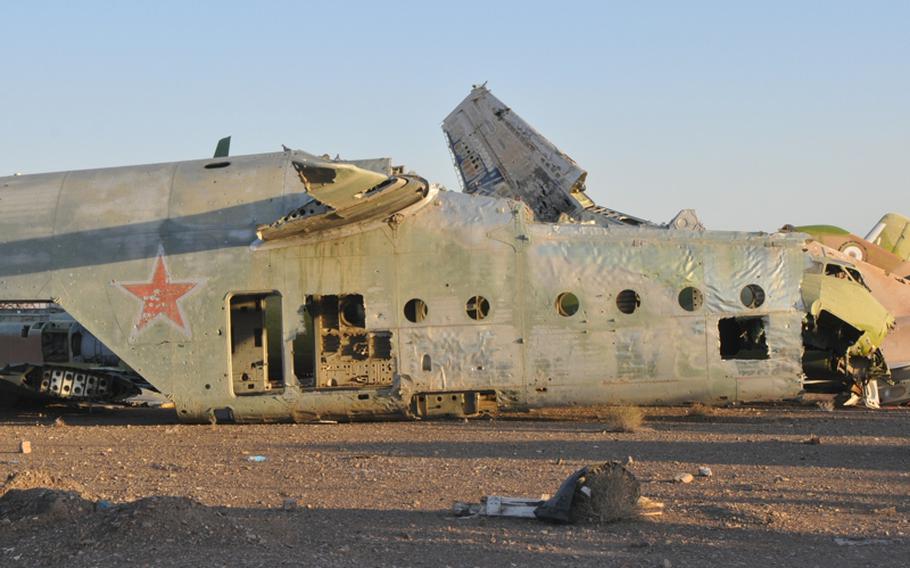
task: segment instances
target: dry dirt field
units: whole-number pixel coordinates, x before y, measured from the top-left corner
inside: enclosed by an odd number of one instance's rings
[[[103,410],[92,413],[58,410],[6,412],[0,415],[0,497],[0,566],[382,566],[801,566],[907,566],[910,557],[910,409],[826,411],[812,406],[755,406],[694,415],[683,408],[649,410],[641,430],[631,433],[605,431],[603,409],[510,415],[493,420],[293,425],[179,425],[169,411],[146,409]],[[535,520],[453,517],[449,512],[455,500],[475,501],[488,494],[534,497],[555,491],[561,481],[580,465],[630,457],[644,494],[667,505],[662,516],[603,525],[548,525]],[[678,473],[696,473],[700,466],[709,466],[714,475],[683,484],[671,481]],[[20,440],[31,442],[31,454],[18,453]]]

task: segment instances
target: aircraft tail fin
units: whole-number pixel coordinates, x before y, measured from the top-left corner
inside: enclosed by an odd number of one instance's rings
[[[555,221],[564,213],[574,216],[594,204],[584,193],[587,172],[495,97],[484,85],[474,87],[469,95],[445,118],[442,126],[466,193],[503,197],[521,200],[529,206],[540,221]]]
[[[603,225],[640,225],[669,227],[598,205],[586,194],[586,171],[494,96],[484,84],[473,88],[471,92],[444,120],[442,127],[466,193],[508,198],[521,201],[529,207],[540,222],[556,222],[564,215],[583,221],[591,221]],[[675,227],[697,229],[702,227],[692,213]]]
[[[888,213],[879,221],[866,237],[867,240],[893,253],[906,261],[910,261],[910,218],[896,213]]]

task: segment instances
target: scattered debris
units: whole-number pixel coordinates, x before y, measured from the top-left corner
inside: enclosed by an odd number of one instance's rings
[[[681,473],[676,475],[673,479],[674,482],[679,483],[686,484],[690,483],[694,480],[694,476],[689,473]]]
[[[813,434],[807,439],[802,442],[803,444],[812,445],[820,445],[821,443],[819,436]]]
[[[648,517],[653,516],[658,516],[663,514],[664,504],[644,496],[639,496],[638,503],[639,515]]]
[[[478,503],[455,502],[453,509],[455,516],[501,516],[531,518],[560,523],[588,522],[593,523],[605,523],[637,516],[653,516],[662,514],[663,504],[641,496],[639,483],[635,476],[619,462],[613,461],[594,466],[586,466],[576,471],[565,480],[553,497],[536,499],[488,495]]]
[[[267,461],[267,457],[262,455],[253,455],[247,457],[247,461],[257,463],[261,463]]]
[[[62,416],[58,416],[55,420],[53,424],[56,427],[62,427],[67,425],[63,417]]]
[[[27,440],[21,440],[19,446],[19,452],[23,454],[30,454],[32,451],[31,443]]]
[[[699,467],[697,475],[700,477],[712,477],[713,473],[710,467],[704,466],[700,467]]]
[[[644,420],[645,414],[638,406],[613,406],[606,409],[602,417],[609,431],[618,432],[634,432],[639,430]]]

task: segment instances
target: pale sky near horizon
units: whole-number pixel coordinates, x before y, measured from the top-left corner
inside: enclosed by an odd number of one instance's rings
[[[888,210],[910,215],[910,1],[620,2],[406,2],[3,2],[0,6],[0,110],[0,176],[209,157],[219,137],[233,135],[232,154],[271,152],[287,146],[349,158],[386,156],[453,190],[459,187],[439,125],[475,83],[486,81],[494,94],[588,170],[589,194],[597,203],[656,221],[668,221],[680,208],[694,208],[708,228],[771,231],[785,224],[837,224],[862,235]]]

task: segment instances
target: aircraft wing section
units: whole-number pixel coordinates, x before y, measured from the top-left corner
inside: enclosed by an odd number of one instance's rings
[[[466,193],[508,198],[521,201],[530,207],[538,221],[557,222],[562,215],[581,222],[592,222],[603,226],[625,225],[697,230],[704,228],[691,210],[684,210],[670,223],[662,225],[595,204],[585,193],[587,172],[482,86],[475,86],[471,92],[445,119],[442,126]]]
[[[553,222],[563,213],[574,216],[594,203],[584,194],[585,171],[487,90],[485,86],[477,86],[445,119],[442,126],[445,133],[466,193],[519,199],[531,208],[539,220]]]
[[[303,203],[291,212],[272,223],[258,227],[257,234],[262,241],[267,241],[336,228],[350,224],[387,218],[420,201],[428,195],[428,184],[420,177],[408,175],[387,175],[379,168],[368,170],[349,163],[325,160],[299,152],[291,162],[299,181],[305,189]]]

